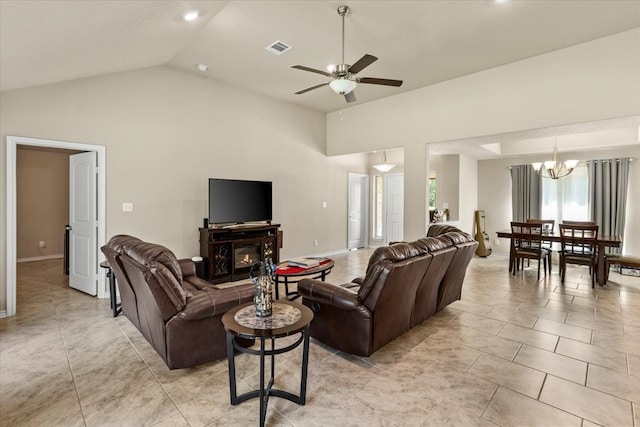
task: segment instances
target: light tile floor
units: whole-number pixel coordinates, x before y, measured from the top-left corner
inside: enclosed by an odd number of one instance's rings
[[[513,276],[506,271],[507,260],[499,255],[471,260],[461,299],[365,359],[343,354],[311,340],[307,403],[304,407],[273,397],[269,402],[267,425],[298,426],[496,426],[582,426],[603,425],[640,427],[640,278],[612,274],[608,287],[591,289],[586,268],[569,267],[566,284],[561,286],[557,273],[537,281],[534,267]],[[107,300],[98,300],[69,288],[59,259],[18,265],[18,315],[0,320],[0,425],[5,426],[244,426],[258,423],[258,402],[254,399],[232,407],[229,402],[228,373],[224,360],[189,369],[169,371],[152,348],[125,317],[111,318]],[[371,250],[362,250],[335,256],[336,266],[327,280],[342,284],[364,273]],[[297,349],[276,358],[276,386],[297,392],[301,352]],[[238,356],[239,393],[250,390],[258,384],[256,356]]]

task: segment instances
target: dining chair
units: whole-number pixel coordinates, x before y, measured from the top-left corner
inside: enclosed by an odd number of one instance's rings
[[[594,224],[569,224],[564,222],[559,226],[560,230],[561,249],[560,254],[560,268],[561,282],[564,283],[566,274],[566,264],[587,265],[591,276],[592,287],[595,287],[595,281],[597,261],[597,246],[598,226]]]
[[[537,278],[540,279],[540,260],[543,261],[545,277],[547,273],[547,260],[549,257],[549,250],[541,246],[543,237],[542,231],[543,229],[541,222],[511,222],[512,239],[513,271],[514,276],[522,261],[522,267],[524,270],[524,259],[530,260],[534,259],[538,261],[537,272]]]
[[[529,218],[524,221],[530,223],[538,223],[542,224],[543,230],[543,239],[545,234],[553,234],[555,226],[555,219],[550,219]],[[552,267],[552,257],[553,249],[552,247],[553,243],[549,240],[542,240],[542,247],[548,250],[547,258],[549,273],[551,273]]]

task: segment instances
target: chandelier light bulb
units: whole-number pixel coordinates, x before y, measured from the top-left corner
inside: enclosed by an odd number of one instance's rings
[[[555,145],[553,153],[552,160],[548,160],[542,163],[538,162],[531,163],[532,167],[538,174],[544,178],[558,179],[566,176],[570,174],[578,164],[578,160],[570,160],[563,162],[559,159],[557,145]]]

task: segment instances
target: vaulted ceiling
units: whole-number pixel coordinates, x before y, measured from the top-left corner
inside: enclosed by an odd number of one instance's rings
[[[636,0],[510,0],[343,1],[323,0],[287,1],[167,1],[60,0],[50,1],[0,0],[0,91],[9,90],[112,73],[164,65],[291,102],[322,112],[330,112],[509,63],[631,29],[640,27],[640,1]],[[296,91],[328,81],[327,77],[290,68],[298,64],[322,70],[341,61],[341,20],[336,8],[342,4],[350,5],[351,11],[345,18],[345,62],[352,64],[367,52],[380,58],[358,75],[404,80],[400,88],[360,84],[355,90],[358,100],[351,105],[326,86],[297,96]],[[272,54],[264,48],[278,40],[292,47],[281,55]],[[186,22],[182,16],[193,9],[200,13],[195,21]],[[209,69],[203,73],[195,67],[203,63]]]
[[[345,108],[345,99],[325,87],[297,96],[296,91],[328,81],[327,77],[290,68],[297,64],[319,69],[341,62],[341,21],[336,8],[346,1],[99,1],[27,1],[1,0],[0,8],[0,91],[161,65],[167,65],[325,112]],[[595,0],[549,1],[434,0],[428,1],[358,1],[348,4],[352,10],[345,18],[345,61],[351,65],[366,52],[380,58],[358,75],[404,80],[401,88],[361,84],[356,90],[358,104],[392,95],[606,36],[640,26],[640,1]],[[264,49],[277,39],[293,47],[279,57]],[[192,22],[183,21],[183,13],[197,9],[201,15]],[[197,71],[196,64],[208,65],[207,72]]]

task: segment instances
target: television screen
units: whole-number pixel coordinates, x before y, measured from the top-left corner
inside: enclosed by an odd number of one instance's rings
[[[227,223],[240,223],[252,221],[267,221],[272,219],[272,183],[264,181],[230,180],[210,178],[209,183],[209,222],[214,224]]]

